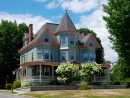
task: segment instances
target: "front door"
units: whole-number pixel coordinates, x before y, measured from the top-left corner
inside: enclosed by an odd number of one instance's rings
[[[46,76],[50,76],[50,66],[44,66],[44,75]]]

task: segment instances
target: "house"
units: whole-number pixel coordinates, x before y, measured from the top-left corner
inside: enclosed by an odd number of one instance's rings
[[[22,40],[23,42],[23,46],[18,52],[20,55],[20,68],[16,69],[16,76],[17,80],[21,80],[22,85],[29,83],[35,83],[38,85],[44,85],[49,83],[51,79],[52,80],[53,80],[57,78],[57,75],[55,71],[59,65],[63,62],[67,62],[68,61],[72,63],[80,65],[83,62],[89,61],[91,62],[95,61],[96,56],[95,55],[95,50],[99,48],[100,48],[100,46],[92,34],[85,35],[85,32],[81,33],[83,34],[78,33],[76,29],[67,12],[66,10],[63,16],[62,19],[59,24],[49,23],[45,23],[36,33],[35,35],[33,32],[33,26],[31,23],[29,26],[29,33],[25,33],[23,36]],[[108,68],[111,66],[102,65],[102,68]]]

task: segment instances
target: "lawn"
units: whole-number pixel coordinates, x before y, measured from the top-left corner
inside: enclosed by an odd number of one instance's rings
[[[38,91],[26,93],[25,95],[31,96],[39,98],[73,98],[71,97],[80,98],[96,98],[94,97],[99,98],[125,98],[123,97],[128,98],[130,98],[130,89],[93,89],[91,90],[64,90],[48,91]]]

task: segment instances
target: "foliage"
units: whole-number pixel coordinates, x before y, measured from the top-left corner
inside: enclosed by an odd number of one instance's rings
[[[130,82],[127,82],[127,88],[130,88]]]
[[[5,84],[5,89],[11,89],[12,83],[7,83],[9,84]]]
[[[15,22],[1,20],[0,27],[0,78],[7,78],[7,77],[12,79],[12,71],[15,71],[13,70],[19,67],[18,65],[20,61],[19,60],[19,56],[18,51],[23,45],[22,39],[23,35],[23,34],[28,32],[28,26],[25,24],[24,23],[17,25],[16,21],[13,21]]]
[[[82,65],[81,75],[84,79],[85,81],[86,79],[88,83],[91,83],[91,81],[94,77],[95,74],[95,76],[99,75],[100,71],[101,73],[101,68],[99,64],[98,66],[96,62],[91,63],[89,62],[87,63],[86,61],[85,63],[82,63],[81,67]]]
[[[91,86],[83,86],[78,89],[80,90],[87,90],[91,89]]]
[[[95,32],[94,31],[87,28],[81,28],[77,31],[80,33],[85,32],[87,34],[85,35],[92,33],[95,38],[101,47],[98,49],[96,49],[96,62],[100,64],[104,62],[104,49],[101,43],[101,39],[98,37],[97,36]]]
[[[103,64],[107,64],[112,62],[111,61],[104,61]]]
[[[81,81],[81,86],[83,87],[88,86],[88,83],[84,81]]]
[[[36,86],[36,84],[30,83],[28,84],[27,84],[21,87],[23,87],[34,86]]]
[[[113,45],[112,48],[118,53],[119,59],[120,64],[122,68],[122,73],[125,73],[121,76],[128,78],[126,77],[130,77],[130,47],[129,49],[130,45],[130,21],[129,23],[130,17],[130,0],[109,0],[108,4],[107,5],[103,5],[103,9],[107,14],[107,16],[103,16],[103,18],[106,22],[107,24],[106,26],[110,34],[109,38]]]
[[[15,89],[16,88],[20,88],[21,86],[21,81],[15,80],[13,84],[13,88]]]
[[[108,83],[101,83],[101,85],[111,85]]]
[[[61,85],[61,83],[57,80],[52,80],[50,84],[53,85]]]
[[[68,85],[71,85],[73,81],[74,80],[79,77],[80,73],[79,71],[79,67],[76,65],[74,65],[68,62],[64,63],[61,63],[59,67],[58,65],[58,69],[57,67],[56,72],[57,74],[61,74],[61,76],[57,78],[59,82],[64,83]]]

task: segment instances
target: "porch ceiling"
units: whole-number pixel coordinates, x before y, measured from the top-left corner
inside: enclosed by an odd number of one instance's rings
[[[111,67],[111,65],[107,64],[100,64],[101,68],[102,68],[106,69]]]

